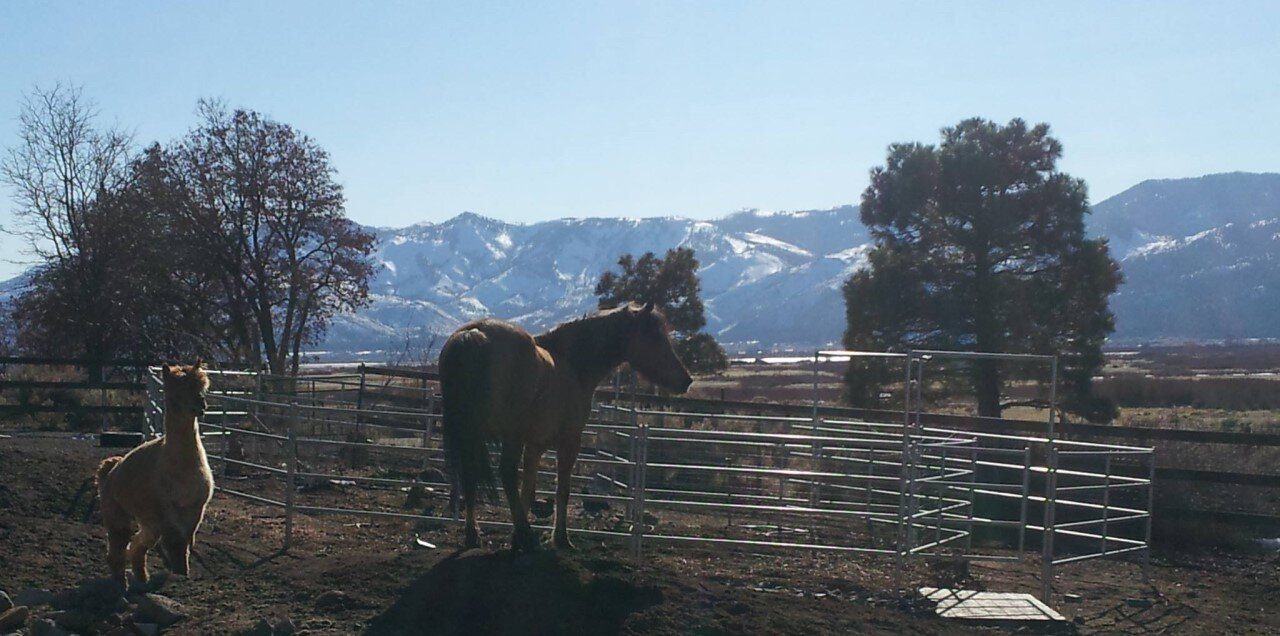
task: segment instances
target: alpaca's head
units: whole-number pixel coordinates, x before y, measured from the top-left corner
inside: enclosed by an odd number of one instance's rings
[[[166,409],[177,415],[196,417],[203,415],[207,407],[205,396],[209,386],[209,379],[204,369],[202,360],[198,359],[194,365],[162,364]]]

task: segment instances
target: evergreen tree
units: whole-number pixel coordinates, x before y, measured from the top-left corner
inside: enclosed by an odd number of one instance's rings
[[[697,274],[698,262],[692,249],[683,247],[669,250],[662,259],[649,251],[637,259],[630,254],[623,255],[618,262],[620,272],[607,271],[601,275],[595,290],[601,308],[612,308],[628,302],[653,303],[662,309],[677,336],[676,349],[681,359],[691,371],[704,373],[721,370],[728,367],[728,357],[711,335],[699,332],[706,324],[703,304],[700,298],[700,282]]]
[[[1059,354],[1067,409],[1089,418],[1111,419],[1115,407],[1091,395],[1091,379],[1102,364],[1101,346],[1115,325],[1107,300],[1121,282],[1118,264],[1110,258],[1105,240],[1087,238],[1083,219],[1089,210],[1085,183],[1055,169],[1063,147],[1043,123],[1030,128],[1018,118],[1003,126],[983,119],[969,119],[943,131],[940,145],[893,144],[884,165],[871,170],[871,184],[863,193],[860,214],[875,243],[867,268],[855,273],[844,286],[848,324],[844,344],[851,349],[939,348],[978,351]],[[970,375],[981,416],[1000,416],[1001,367],[997,361],[973,362]],[[853,402],[866,402],[889,377],[882,370],[854,364],[848,379],[848,395]]]

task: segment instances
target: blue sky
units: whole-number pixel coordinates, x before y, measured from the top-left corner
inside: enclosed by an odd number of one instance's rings
[[[212,96],[266,113],[311,134],[329,151],[348,195],[348,213],[363,224],[394,225],[443,220],[465,209],[516,222],[586,215],[715,217],[745,207],[804,210],[854,202],[891,141],[936,141],[938,129],[969,116],[1049,122],[1067,148],[1062,168],[1088,181],[1095,202],[1146,178],[1197,176],[1218,171],[1280,171],[1280,3],[756,2],[391,3],[373,2],[46,2],[0,1],[0,148],[14,144],[19,99],[35,84],[74,83],[97,101],[105,120],[135,131],[139,143],[173,139],[193,124],[196,99]],[[0,237],[0,259],[23,260],[16,240]],[[12,223],[10,192],[0,192],[0,225]],[[0,277],[19,271],[19,264],[0,261]]]

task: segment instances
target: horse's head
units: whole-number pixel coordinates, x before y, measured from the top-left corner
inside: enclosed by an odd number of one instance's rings
[[[626,361],[645,378],[669,390],[679,393],[687,391],[693,380],[686,368],[676,355],[670,333],[670,327],[662,313],[650,303],[643,306],[630,305],[625,308],[631,325],[630,336],[625,349]]]
[[[209,387],[209,379],[203,367],[203,361],[198,359],[194,365],[186,365],[166,364],[162,365],[162,372],[166,405],[166,409],[171,409],[177,414],[195,417],[202,416],[207,409],[206,394]]]

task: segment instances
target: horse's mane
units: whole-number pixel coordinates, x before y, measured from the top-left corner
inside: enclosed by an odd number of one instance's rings
[[[637,306],[631,304],[609,309],[603,309],[560,324],[544,334],[535,337],[536,343],[554,354],[566,357],[578,372],[595,375],[599,371],[612,369],[624,361],[628,332],[638,324],[636,312]],[[652,316],[665,322],[660,313],[654,312]]]

